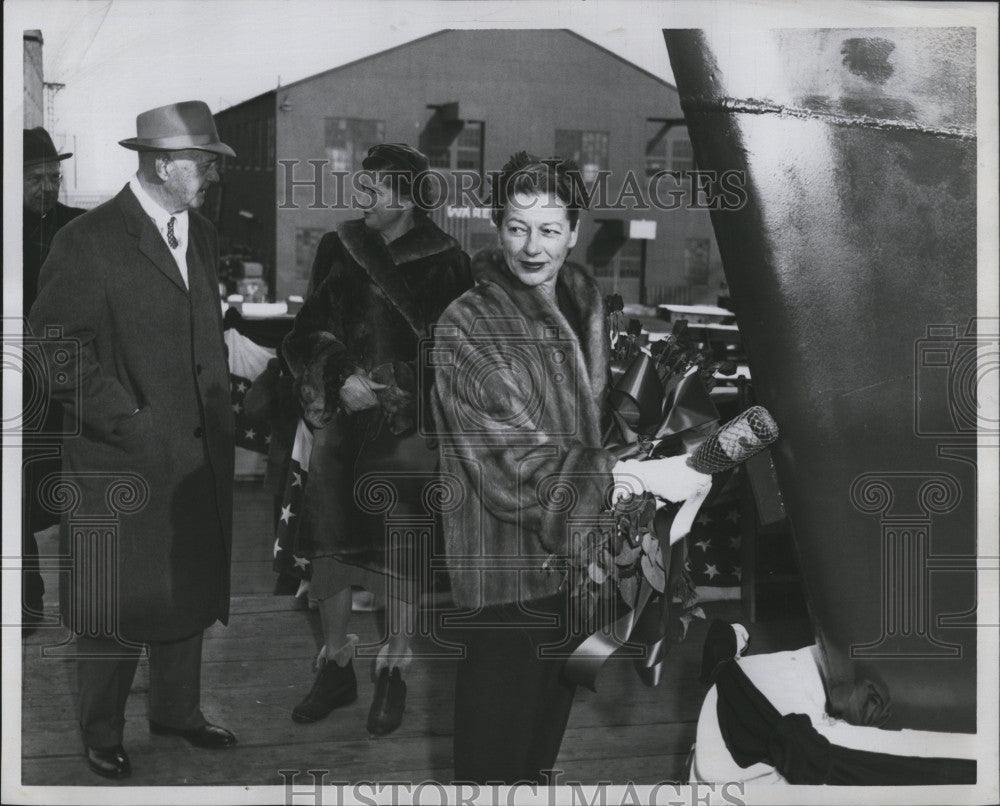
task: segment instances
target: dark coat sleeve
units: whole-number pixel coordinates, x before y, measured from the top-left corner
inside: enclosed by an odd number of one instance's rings
[[[94,351],[94,340],[108,311],[105,296],[105,279],[101,271],[106,259],[99,256],[93,239],[78,235],[76,227],[70,226],[58,231],[40,276],[39,293],[31,311],[29,322],[34,334],[45,337],[47,327],[61,327],[61,337],[41,339],[47,367],[60,367],[61,371],[48,372],[47,383],[51,398],[62,405],[70,421],[80,423],[102,441],[115,442],[123,438],[138,403],[117,378],[104,373]],[[59,362],[56,352],[67,344],[78,354],[78,361]]]
[[[334,297],[334,285],[343,261],[342,249],[336,232],[330,232],[321,239],[314,262],[311,276],[324,278],[308,297],[296,317],[292,330],[282,342],[282,354],[294,380],[295,389],[306,421],[314,427],[322,427],[330,418],[338,405],[327,406],[327,400],[336,401],[340,388],[346,379],[357,367],[347,354],[345,331],[340,308]]]

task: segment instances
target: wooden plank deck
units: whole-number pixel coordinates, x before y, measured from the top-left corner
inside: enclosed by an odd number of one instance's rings
[[[123,784],[95,777],[86,767],[75,717],[76,681],[72,662],[42,657],[41,648],[67,638],[64,629],[43,629],[25,641],[23,660],[22,782],[27,785],[282,785],[280,770],[330,770],[329,780],[450,781],[454,662],[438,658],[415,662],[408,677],[407,709],[402,728],[386,738],[370,738],[364,725],[373,690],[364,662],[355,661],[359,677],[359,700],[315,725],[299,725],[290,720],[290,711],[312,684],[311,664],[321,642],[317,613],[297,607],[290,596],[273,596],[271,501],[257,482],[239,482],[236,491],[232,615],[229,627],[214,626],[205,635],[201,701],[207,718],[234,731],[240,744],[224,751],[196,750],[180,738],[149,735],[145,717],[148,666],[142,660],[128,704],[125,745],[131,756],[135,773]],[[642,686],[628,661],[611,660],[600,675],[597,694],[581,689],[577,694],[557,766],[566,772],[562,781],[644,783],[681,779],[705,691],[697,679],[706,622],[694,622],[687,640],[670,652],[666,677],[656,690]],[[377,639],[379,620],[377,614],[355,614],[351,627],[364,641]],[[739,603],[706,604],[708,617],[738,618]],[[47,581],[47,610],[55,612],[56,579]]]

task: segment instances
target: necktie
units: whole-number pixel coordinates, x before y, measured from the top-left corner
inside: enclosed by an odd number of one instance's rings
[[[174,227],[176,220],[176,218],[172,216],[169,220],[167,226],[167,240],[171,249],[175,249],[179,246],[179,242],[174,232]]]

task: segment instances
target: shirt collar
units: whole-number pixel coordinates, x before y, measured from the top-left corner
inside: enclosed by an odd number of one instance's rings
[[[129,186],[142,208],[154,221],[159,231],[165,231],[171,217],[177,219],[175,227],[179,225],[184,228],[185,233],[189,213],[185,210],[177,213],[172,213],[166,210],[155,201],[142,186],[137,175],[133,175],[129,182]]]

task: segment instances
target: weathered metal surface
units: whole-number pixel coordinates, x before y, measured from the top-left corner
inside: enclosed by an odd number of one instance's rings
[[[699,168],[746,171],[749,203],[742,210],[711,213],[759,400],[772,411],[783,433],[772,452],[793,529],[832,708],[842,710],[862,679],[884,680],[893,699],[889,727],[975,731],[976,674],[974,557],[976,553],[975,354],[983,339],[968,329],[976,313],[975,33],[972,29],[882,29],[864,30],[781,30],[741,39],[689,29],[664,32]]]

